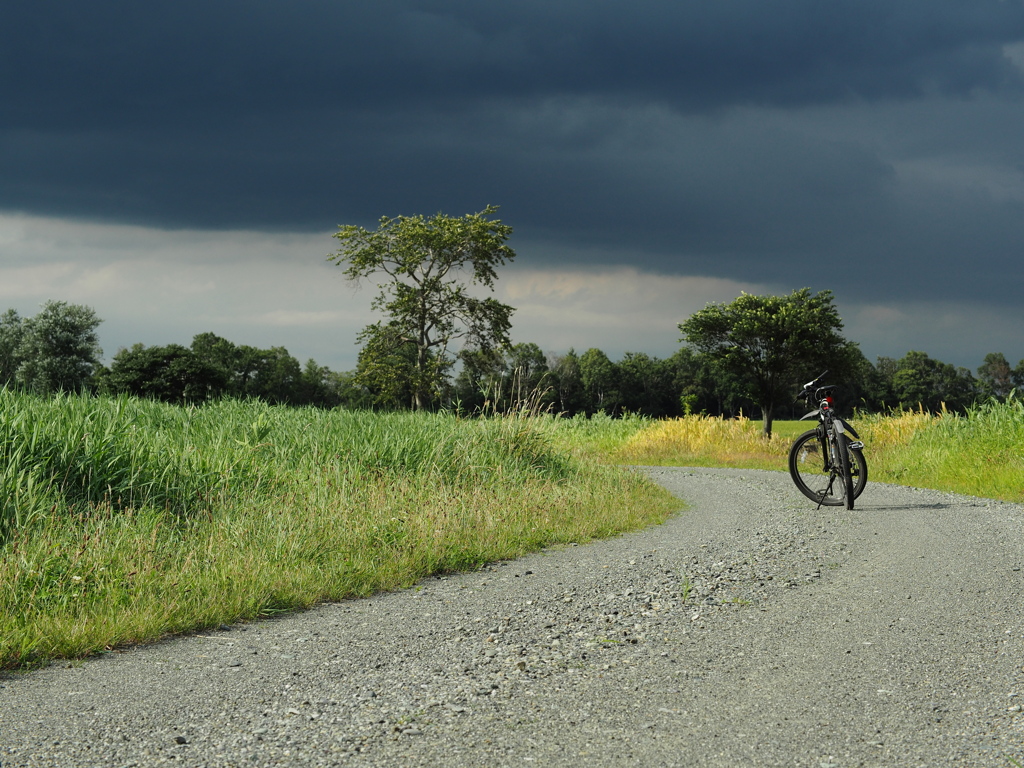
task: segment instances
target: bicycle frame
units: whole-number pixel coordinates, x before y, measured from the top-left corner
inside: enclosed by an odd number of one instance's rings
[[[835,434],[849,433],[856,439],[850,443],[850,448],[860,450],[864,447],[856,430],[846,421],[834,413],[831,393],[837,385],[828,385],[815,391],[815,396],[819,401],[819,407],[800,418],[801,421],[816,417],[819,422],[818,429],[822,452],[825,462],[822,471],[831,472],[833,467],[837,462],[834,455],[835,447]]]

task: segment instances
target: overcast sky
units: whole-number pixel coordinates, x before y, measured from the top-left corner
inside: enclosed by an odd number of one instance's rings
[[[12,0],[0,26],[0,305],[31,316],[47,298],[88,304],[105,320],[99,331],[108,359],[122,345],[188,343],[194,334],[210,330],[239,343],[277,347],[341,370],[355,367],[356,332],[371,320],[369,287],[356,291],[326,259],[338,224],[374,225],[381,215],[475,212],[496,203],[519,257],[499,275],[496,297],[515,306],[513,340],[534,342],[550,353],[599,347],[615,359],[628,350],[668,357],[679,345],[678,323],[710,301],[730,301],[741,292],[784,293],[806,286],[833,291],[849,337],[871,358],[914,350],[973,369],[993,350],[1024,359],[1024,0],[632,0],[310,0],[138,2],[134,0]]]

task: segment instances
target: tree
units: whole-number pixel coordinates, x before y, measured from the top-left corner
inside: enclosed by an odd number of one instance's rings
[[[553,356],[549,362],[549,369],[552,375],[556,405],[558,412],[567,416],[572,416],[581,411],[585,411],[585,397],[580,370],[579,357],[571,347],[564,356]]]
[[[885,412],[900,405],[893,388],[893,381],[899,366],[898,361],[893,358],[885,356],[879,356],[874,364],[866,373],[867,405],[872,411]]]
[[[1022,395],[1021,394],[1020,390],[1024,390],[1024,359],[1020,359],[1011,374],[1011,381],[1015,389],[1018,389],[1018,396]]]
[[[876,369],[856,345],[849,345],[849,370],[842,383],[839,404],[839,413],[844,416],[852,414],[853,409],[872,412],[883,410],[884,406],[878,399],[878,389],[879,379]],[[801,405],[801,416],[803,408]]]
[[[517,411],[525,406],[543,408],[552,407],[557,397],[552,391],[551,375],[546,357],[538,345],[531,343],[519,343],[503,349],[488,349],[465,348],[457,355],[462,366],[455,380],[454,391],[460,410],[467,412],[480,410],[503,412]]]
[[[14,382],[21,359],[19,353],[24,334],[24,321],[14,309],[9,309],[0,318],[0,387]]]
[[[979,388],[985,396],[1003,400],[1007,398],[1014,387],[1013,378],[1013,371],[1008,361],[1002,353],[989,353],[985,357],[982,365],[977,369]]]
[[[348,398],[349,393],[346,388],[347,380],[326,366],[321,366],[311,357],[306,363],[302,371],[299,392],[295,402],[304,405],[309,405],[320,408],[332,408],[342,405],[352,405]]]
[[[444,215],[382,218],[375,232],[353,225],[342,226],[333,236],[340,242],[340,249],[327,259],[343,267],[346,278],[353,281],[376,276],[383,278],[372,308],[387,314],[388,322],[371,324],[359,335],[359,341],[391,342],[396,348],[411,344],[415,352],[412,403],[415,410],[426,408],[445,382],[453,361],[448,346],[457,338],[480,350],[509,345],[510,316],[515,309],[492,298],[480,299],[470,295],[469,288],[476,285],[493,290],[497,267],[515,259],[514,251],[505,244],[513,229],[491,218],[498,208],[489,205],[482,212],[457,218]]]
[[[229,394],[238,395],[234,390],[236,373],[239,366],[238,355],[238,348],[234,343],[211,332],[204,332],[194,336],[190,346],[191,350],[205,362],[222,370],[228,379]]]
[[[680,412],[683,416],[693,413],[711,412],[721,413],[716,400],[716,381],[706,357],[690,348],[683,346],[666,361],[672,376],[672,389],[678,399]]]
[[[190,348],[202,361],[223,371],[227,381],[225,394],[239,398],[258,398],[270,403],[281,404],[304,404],[308,390],[299,361],[288,353],[284,347],[261,349],[246,345],[238,345],[211,332],[196,334]]]
[[[459,413],[479,413],[491,408],[499,408],[497,401],[501,396],[502,386],[506,371],[504,357],[498,349],[482,350],[468,347],[462,349],[457,356],[460,367],[454,382],[454,396]]]
[[[808,287],[784,296],[757,296],[744,293],[730,304],[710,304],[679,325],[683,340],[707,355],[720,365],[725,373],[735,376],[745,392],[761,409],[764,435],[770,436],[775,409],[778,405],[792,402],[796,386],[829,368],[831,381],[841,381],[851,373],[854,344],[841,337],[842,322],[834,306],[831,290],[813,294]]]
[[[243,346],[240,349],[246,362],[248,374],[244,396],[259,398],[269,403],[280,404],[298,404],[302,396],[302,369],[298,360],[283,347],[274,347],[264,350]]]
[[[59,301],[47,301],[37,315],[22,321],[22,336],[15,354],[19,362],[14,379],[27,389],[40,393],[67,392],[80,392],[85,390],[95,370],[99,367],[101,353],[95,328],[102,322],[90,307]]]
[[[414,406],[416,397],[415,384],[417,379],[416,362],[416,348],[410,343],[401,343],[380,333],[369,334],[364,331],[364,344],[358,355],[355,377],[355,383],[367,392],[369,404],[374,407],[390,410]],[[436,394],[422,394],[424,407],[435,400]]]
[[[613,413],[618,409],[620,398],[618,387],[618,368],[601,349],[590,348],[579,357],[579,372],[585,398],[586,408],[589,413],[604,412]]]
[[[642,353],[627,352],[618,363],[620,397],[624,410],[653,417],[674,416],[680,413],[682,404],[679,400],[679,394],[674,385],[674,371],[670,362]]]
[[[892,378],[892,388],[894,399],[901,405],[907,407],[922,407],[933,412],[940,412],[944,406],[948,409],[961,410],[970,405],[977,397],[977,384],[969,369],[954,366],[931,358],[925,353],[918,351],[910,351],[897,362]]]
[[[132,348],[120,350],[114,357],[110,368],[102,377],[101,390],[113,393],[126,393],[142,397],[178,404],[202,402],[221,395],[227,384],[227,376],[223,370],[203,360],[192,350],[177,344],[148,347],[136,343]]]
[[[507,383],[505,387],[511,408],[521,408],[526,404],[538,407],[552,406],[554,399],[549,381],[550,374],[546,356],[536,343],[517,343],[505,352],[505,376]]]

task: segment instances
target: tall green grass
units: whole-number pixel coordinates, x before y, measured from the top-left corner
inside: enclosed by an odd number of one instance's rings
[[[1018,502],[1024,501],[1024,401],[1012,400],[1005,403],[989,402],[971,408],[965,414],[945,413],[939,416],[909,414],[917,420],[916,428],[903,430],[908,433],[894,440],[879,440],[869,470],[879,469],[873,475],[874,479],[952,491],[965,494]],[[871,427],[881,437],[886,434],[884,419],[875,419]]]
[[[589,416],[578,414],[568,419],[547,415],[537,415],[531,422],[546,434],[555,445],[571,453],[605,461],[614,456],[636,436],[656,423],[650,418],[629,413],[619,418],[613,418],[602,412]]]
[[[297,410],[249,402],[220,402],[197,408],[183,408],[127,398],[37,397],[0,390],[0,482],[5,500],[0,517],[0,667],[27,665],[56,657],[74,657],[117,646],[409,584],[426,574],[469,568],[548,545],[610,535],[664,519],[679,503],[640,478],[580,457],[556,444],[549,424],[522,418],[459,419],[451,415]]]

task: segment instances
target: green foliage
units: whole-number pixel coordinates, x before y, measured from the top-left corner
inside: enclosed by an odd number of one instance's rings
[[[553,356],[550,368],[556,413],[572,416],[586,409],[586,404],[578,356],[572,347],[564,356]]]
[[[682,404],[676,389],[675,374],[673,360],[661,360],[643,353],[635,353],[627,352],[618,364],[618,374],[621,404],[625,411],[656,417],[661,417],[678,414]]]
[[[298,360],[283,347],[261,349],[243,344],[237,345],[212,333],[202,333],[193,338],[191,349],[205,365],[220,371],[225,380],[224,394],[234,397],[256,397],[267,402],[279,403],[304,404],[302,397],[303,386],[302,369]]]
[[[410,409],[415,407],[417,390],[422,383],[426,392],[420,389],[421,397],[428,407],[440,400],[441,393],[438,389],[430,390],[429,385],[442,386],[444,379],[440,374],[438,360],[432,355],[428,355],[428,361],[423,369],[417,369],[417,350],[411,342],[403,342],[391,327],[375,324],[368,327],[359,335],[363,345],[359,353],[355,375],[356,384],[367,392],[369,405],[374,408],[387,410]]]
[[[47,301],[35,317],[20,319],[14,310],[9,310],[0,321],[0,376],[5,384],[13,381],[28,390],[43,394],[58,392],[82,392],[88,388],[93,373],[99,368],[101,352],[96,331],[101,321],[90,307],[59,301]]]
[[[879,358],[876,368],[877,408],[915,408],[922,407],[937,414],[947,409],[964,410],[980,396],[977,383],[968,369],[960,368],[931,358],[923,352],[910,351],[902,359]]]
[[[310,357],[303,368],[300,381],[300,388],[297,398],[297,403],[323,408],[330,408],[342,405],[357,407],[364,405],[365,393],[354,384],[352,374],[347,372],[334,372],[328,367],[317,364],[315,360]]]
[[[986,398],[995,398],[999,400],[1005,400],[1014,388],[1013,370],[1005,357],[1002,353],[989,353],[985,357],[981,366],[977,369],[978,377],[978,388],[982,396]]]
[[[674,392],[678,395],[681,411],[669,411],[667,415],[687,415],[697,413],[721,413],[723,409],[716,397],[718,380],[713,374],[710,362],[707,358],[689,347],[683,346],[668,361],[668,368],[672,375],[672,385]]]
[[[596,348],[589,348],[579,358],[580,378],[588,406],[588,411],[593,412],[603,411],[607,413],[614,413],[620,408],[621,402],[617,368],[604,352]]]
[[[381,217],[377,230],[371,231],[354,225],[342,226],[334,235],[341,248],[327,259],[345,267],[344,276],[353,281],[373,277],[382,279],[372,308],[385,314],[388,321],[367,327],[360,338],[378,344],[411,345],[415,351],[412,403],[417,411],[428,407],[434,395],[443,388],[443,382],[453,361],[448,348],[454,339],[463,339],[470,346],[484,351],[509,344],[510,317],[514,309],[491,298],[479,299],[469,292],[474,285],[493,290],[497,267],[513,260],[516,253],[505,243],[513,229],[490,217],[498,210],[490,205],[481,212],[457,218],[439,213],[432,217]],[[386,356],[375,354],[375,358],[387,360]]]
[[[745,395],[751,398],[762,409],[764,434],[770,436],[775,407],[791,402],[798,384],[828,368],[833,381],[841,381],[853,374],[855,345],[841,337],[842,323],[829,290],[814,294],[805,287],[786,296],[756,296],[745,293],[729,304],[710,304],[679,325],[685,341],[711,358],[721,371],[733,376]]]
[[[162,347],[146,347],[140,343],[128,349],[123,349],[114,356],[110,369],[102,374],[99,383],[99,390],[111,394],[127,394],[179,404],[204,402],[209,399],[219,397],[227,387],[228,377],[226,371],[203,360],[194,352],[182,346],[173,344]]]
[[[553,377],[544,354],[535,343],[520,343],[501,349],[487,349],[466,348],[459,353],[461,369],[454,383],[454,396],[462,413],[517,413],[527,402],[535,409],[546,411],[554,407],[556,397],[553,391]]]
[[[24,334],[24,322],[18,313],[12,309],[8,309],[0,318],[0,385],[5,385],[13,383],[21,360],[19,353]]]

